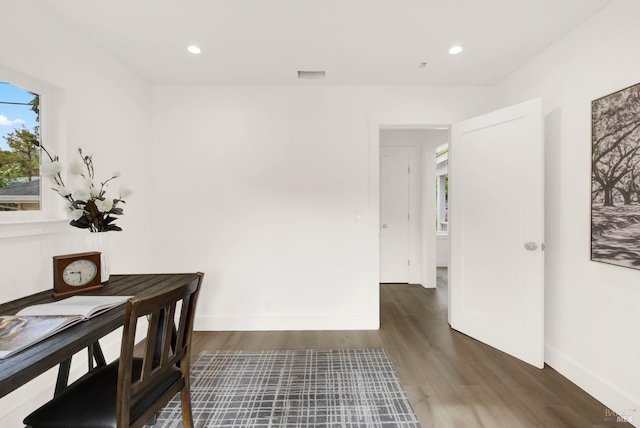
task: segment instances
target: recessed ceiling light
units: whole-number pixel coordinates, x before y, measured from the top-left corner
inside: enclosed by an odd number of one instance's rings
[[[326,71],[298,71],[298,78],[301,79],[325,79],[326,75]]]
[[[449,54],[454,55],[459,54],[464,49],[460,46],[454,46],[449,49]]]
[[[195,55],[199,54],[201,53],[201,49],[197,46],[193,45],[191,45],[187,47],[187,50],[191,53]]]

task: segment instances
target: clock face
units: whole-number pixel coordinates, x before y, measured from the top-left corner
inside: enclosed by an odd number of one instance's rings
[[[95,278],[97,271],[97,266],[93,261],[86,259],[80,259],[74,261],[65,267],[62,273],[62,278],[67,285],[74,286],[81,286],[85,285]]]

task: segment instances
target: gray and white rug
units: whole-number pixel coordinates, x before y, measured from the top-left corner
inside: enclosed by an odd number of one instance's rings
[[[191,384],[192,406],[195,427],[389,427],[421,427],[391,360],[384,349],[345,349],[339,350],[255,351],[207,351],[200,353],[191,370]],[[159,428],[182,427],[179,395],[176,396],[159,415],[155,426]]]

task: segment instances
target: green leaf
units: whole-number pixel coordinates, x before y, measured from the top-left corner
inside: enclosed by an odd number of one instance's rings
[[[90,224],[88,220],[84,217],[80,218],[82,219],[76,220],[71,220],[69,224],[72,226],[80,228],[90,228]]]

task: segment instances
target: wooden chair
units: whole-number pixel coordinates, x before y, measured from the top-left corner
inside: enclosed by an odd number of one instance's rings
[[[183,424],[185,428],[193,428],[189,386],[190,346],[195,308],[203,274],[198,272],[198,278],[191,282],[168,291],[145,298],[133,298],[128,301],[125,317],[120,358],[115,362],[89,373],[71,385],[62,393],[26,417],[23,423],[33,428],[76,428],[109,427],[118,428],[141,427],[155,415],[176,393],[180,392]],[[147,316],[149,324],[142,357],[134,357],[135,335],[138,318]],[[177,315],[176,305],[181,302],[178,325],[173,322]]]

